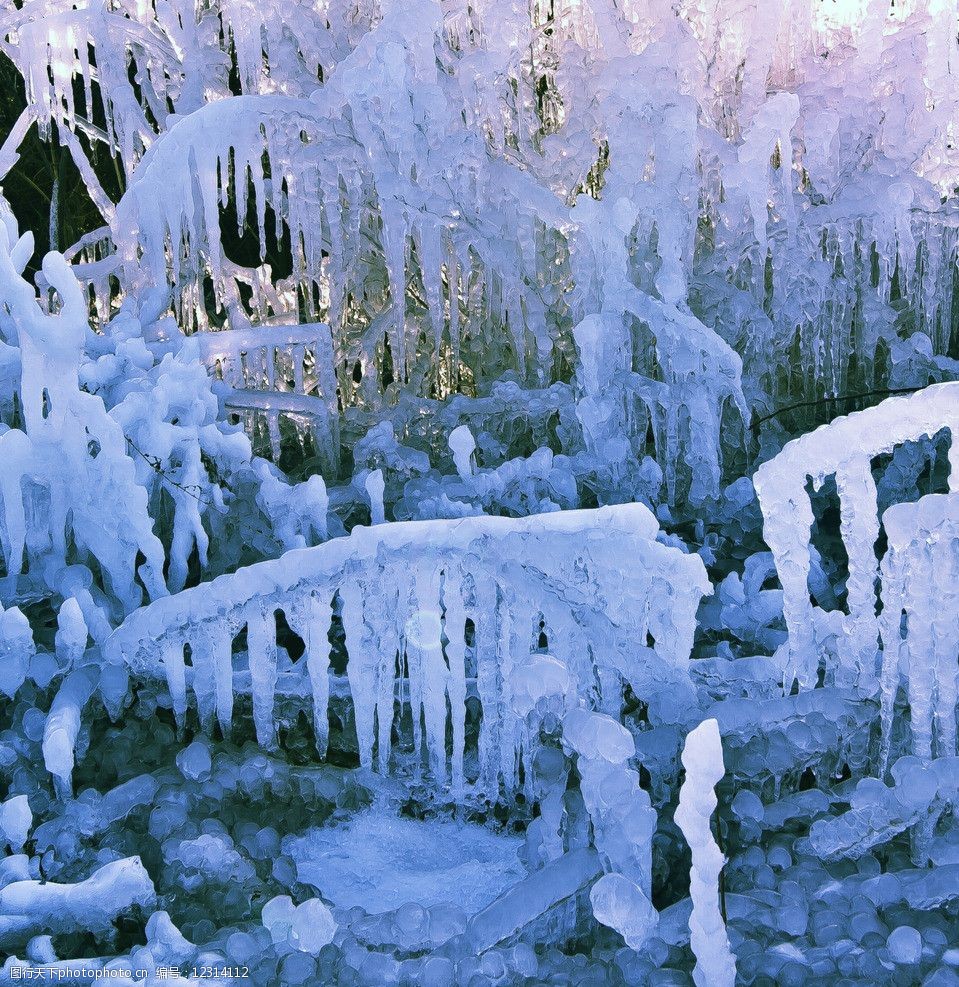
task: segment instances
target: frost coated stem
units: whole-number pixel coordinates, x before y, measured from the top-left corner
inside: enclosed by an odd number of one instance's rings
[[[725,861],[712,833],[710,821],[717,804],[714,788],[725,773],[718,722],[714,719],[705,721],[688,734],[682,756],[682,762],[686,772],[674,818],[691,848],[690,893],[692,908],[690,919],[691,947],[696,959],[693,977],[697,987],[733,987],[736,977],[735,960],[731,952],[719,900],[719,876]]]

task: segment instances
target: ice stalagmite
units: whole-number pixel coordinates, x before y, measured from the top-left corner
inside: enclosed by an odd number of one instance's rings
[[[723,753],[717,720],[710,719],[703,722],[687,735],[682,756],[686,777],[680,791],[679,803],[674,817],[692,851],[692,863],[690,871],[690,895],[692,902],[690,921],[691,944],[696,960],[693,977],[697,987],[733,987],[736,980],[735,960],[731,952],[720,908],[719,877],[725,860],[711,832],[711,818],[717,802],[713,787],[724,777]]]

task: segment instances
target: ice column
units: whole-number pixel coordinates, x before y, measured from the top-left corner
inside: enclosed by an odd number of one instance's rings
[[[705,721],[688,734],[682,756],[682,761],[686,774],[674,819],[691,847],[690,893],[693,908],[690,919],[691,946],[696,959],[693,977],[697,987],[733,987],[736,977],[735,964],[719,905],[718,883],[724,860],[711,831],[710,818],[717,805],[714,787],[725,773],[718,723],[714,718]]]

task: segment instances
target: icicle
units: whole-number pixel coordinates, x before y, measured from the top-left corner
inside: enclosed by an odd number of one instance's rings
[[[959,697],[959,670],[955,659],[959,651],[959,594],[955,589],[959,583],[959,573],[954,569],[942,580],[931,584],[947,587],[942,604],[933,618],[933,632],[935,652],[938,659],[936,678],[937,699],[935,709],[935,721],[937,736],[937,757],[953,757],[957,754],[956,743],[957,728],[956,707]]]
[[[871,460],[864,457],[851,463],[836,475],[837,488],[840,498],[841,533],[849,561],[849,575],[847,581],[848,604],[851,622],[848,634],[843,637],[840,646],[840,657],[850,674],[864,691],[871,692],[876,684],[876,659],[878,643],[878,626],[875,618],[876,596],[875,588],[878,571],[874,547],[879,535],[879,524],[876,487],[871,470]]]
[[[258,742],[264,747],[272,748],[275,744],[274,704],[277,669],[277,651],[275,618],[272,610],[265,611],[252,607],[247,614],[247,642],[255,727]]]
[[[378,469],[368,474],[364,482],[364,486],[369,500],[371,516],[371,525],[385,524],[384,494],[385,484],[382,470]]]
[[[450,676],[443,657],[441,637],[442,629],[440,613],[440,584],[441,570],[434,563],[418,563],[413,570],[415,612],[407,623],[406,633],[407,649],[413,648],[418,654],[418,671],[421,678],[420,689],[430,767],[437,785],[445,785],[447,780],[446,711],[447,680]],[[414,716],[418,717],[419,711],[414,706]]]
[[[355,579],[349,579],[342,584],[339,590],[342,603],[342,618],[348,655],[347,671],[353,704],[360,761],[362,768],[372,768],[375,729],[376,689],[376,667],[377,657],[369,646],[367,629],[364,618],[365,588]]]
[[[446,570],[446,577],[443,589],[443,605],[445,610],[444,631],[447,640],[446,651],[449,668],[448,690],[452,720],[452,792],[454,801],[459,802],[462,797],[464,784],[463,767],[465,743],[466,685],[466,652],[465,629],[466,614],[463,598],[463,581],[461,569],[450,565]]]
[[[908,631],[905,646],[909,671],[908,692],[913,753],[924,760],[929,760],[932,756],[933,707],[936,682],[935,646],[932,627],[918,612],[907,612]]]
[[[379,574],[379,586],[376,594],[366,600],[364,615],[369,631],[371,653],[375,656],[377,739],[377,764],[379,772],[387,774],[390,758],[396,689],[396,664],[401,641],[397,617],[399,612],[399,594],[402,581],[396,577],[399,566],[384,565]]]
[[[82,711],[92,695],[97,683],[96,669],[91,666],[70,672],[62,682],[52,703],[44,727],[42,749],[45,768],[56,779],[59,796],[66,798],[72,793],[72,772],[74,767],[76,745],[81,723]]]
[[[58,662],[61,668],[67,670],[78,665],[85,651],[88,638],[88,630],[77,598],[71,596],[62,604],[58,613],[58,627],[55,637],[55,646]]]
[[[478,754],[481,781],[484,792],[492,793],[496,792],[498,777],[498,765],[496,755],[500,725],[498,701],[499,691],[499,670],[497,656],[497,588],[492,578],[484,574],[476,578],[476,600],[473,615],[475,631],[475,645],[477,680],[477,691],[482,710],[482,717],[478,740]]]
[[[190,640],[192,669],[192,688],[196,698],[198,714],[202,730],[209,733],[217,705],[216,682],[216,666],[217,658],[214,639],[206,633],[206,628],[201,624],[198,633],[191,634]]]
[[[500,584],[498,588],[497,612],[499,620],[499,635],[497,652],[500,680],[500,698],[499,749],[498,753],[499,773],[505,785],[512,788],[516,785],[518,774],[517,754],[518,740],[518,720],[512,712],[509,683],[516,659],[525,657],[520,646],[521,634],[515,625],[516,617],[514,610],[515,601],[508,585]]]
[[[443,248],[441,227],[420,222],[418,242],[421,275],[424,287],[429,316],[433,330],[435,356],[438,360],[445,323],[443,302],[442,279],[442,262]]]
[[[275,409],[267,409],[266,416],[271,454],[274,463],[278,463],[281,456],[280,411]]]
[[[216,714],[223,735],[228,738],[231,728],[234,697],[232,648],[233,638],[228,621],[222,617],[207,625],[212,653],[214,669]]]
[[[184,643],[182,639],[174,638],[165,638],[161,644],[162,664],[171,698],[174,715],[178,728],[183,728],[187,705],[184,652]]]
[[[297,625],[295,629],[305,641],[307,667],[312,691],[314,732],[317,751],[321,758],[326,756],[329,733],[328,707],[330,686],[329,673],[331,647],[329,637],[332,615],[330,592],[321,590],[317,593],[311,593],[296,611]]]
[[[452,363],[454,373],[458,373],[460,361],[460,313],[459,308],[460,270],[455,248],[450,241],[448,246],[447,257],[447,279],[448,291],[449,323]],[[456,382],[454,378],[454,386]]]

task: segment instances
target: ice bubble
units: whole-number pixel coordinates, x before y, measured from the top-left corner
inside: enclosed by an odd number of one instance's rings
[[[614,764],[622,764],[635,754],[635,743],[629,731],[618,722],[609,717],[580,708],[571,711],[565,718],[563,724],[564,739],[581,755],[592,758],[601,758]]]
[[[542,703],[553,712],[561,714],[567,699],[574,687],[569,671],[564,663],[549,655],[532,655],[526,663],[514,669],[510,677],[513,709],[521,716],[525,717]]]
[[[295,909],[292,900],[289,896],[276,896],[264,905],[261,912],[261,922],[269,931],[274,944],[284,942],[288,939],[292,924]]]
[[[405,628],[406,638],[409,643],[422,650],[431,650],[441,647],[442,625],[439,613],[431,610],[419,610],[412,614],[406,623]]]
[[[752,792],[747,789],[742,789],[736,795],[732,803],[732,811],[741,819],[748,819],[758,821],[762,821],[764,817],[764,808],[760,799]]]
[[[610,873],[602,876],[591,889],[590,898],[594,915],[599,922],[619,932],[632,949],[641,948],[657,926],[658,914],[644,892],[630,880],[618,874]]]
[[[471,458],[476,446],[475,438],[467,425],[460,425],[451,432],[448,442],[454,461],[457,472],[461,479],[467,480],[472,474],[472,463]]]
[[[184,777],[196,781],[209,777],[212,765],[209,747],[203,741],[194,741],[177,755],[176,761],[177,765]]]

